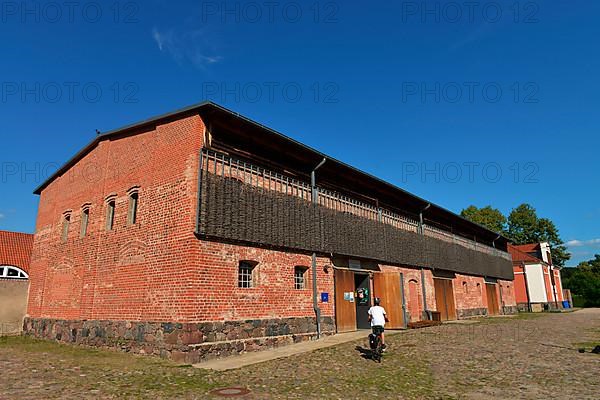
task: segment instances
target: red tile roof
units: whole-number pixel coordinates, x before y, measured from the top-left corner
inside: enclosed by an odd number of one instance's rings
[[[19,267],[28,273],[30,264],[34,236],[32,234],[18,233],[14,232],[0,231],[0,264],[5,265],[9,265]]]
[[[544,263],[544,261],[527,253],[529,252],[527,251],[534,252],[536,247],[539,247],[539,244],[531,244],[515,246],[508,244],[508,250],[512,257],[513,263],[529,262],[536,263]]]

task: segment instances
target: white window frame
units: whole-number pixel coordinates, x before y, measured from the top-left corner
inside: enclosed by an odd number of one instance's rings
[[[3,269],[0,273],[0,278],[3,279],[29,279],[29,275],[22,269],[18,267],[11,265],[0,265],[0,269]],[[9,269],[17,271],[19,276],[16,277],[14,276],[8,276],[8,273]],[[21,274],[24,276],[20,276]]]

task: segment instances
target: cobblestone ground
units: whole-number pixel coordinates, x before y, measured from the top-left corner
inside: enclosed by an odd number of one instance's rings
[[[146,398],[196,399],[215,398],[207,393],[214,389],[235,386],[247,387],[252,392],[244,399],[324,399],[413,398],[424,399],[538,399],[543,398],[600,399],[600,356],[588,353],[592,346],[600,343],[600,309],[586,309],[574,313],[552,314],[522,314],[517,317],[480,319],[475,323],[462,323],[405,332],[388,338],[389,351],[380,365],[360,355],[367,342],[360,341],[226,372],[210,372],[171,364],[166,361],[109,351],[68,346],[22,338],[0,338],[0,366],[2,373],[0,399],[78,398],[85,399]],[[576,350],[583,346],[588,352],[581,354]]]

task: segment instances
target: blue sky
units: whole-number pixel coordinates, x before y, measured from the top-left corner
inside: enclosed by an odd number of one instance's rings
[[[523,201],[534,205],[539,215],[554,220],[574,256],[569,266],[600,252],[600,213],[598,112],[600,81],[598,2],[583,1],[367,2],[360,1],[262,2],[213,1],[171,2],[153,0],[141,2],[3,2],[0,11],[1,52],[0,127],[2,134],[0,182],[0,229],[33,232],[38,198],[31,193],[54,170],[93,138],[96,129],[104,131],[209,98],[331,155],[457,212],[469,205],[492,205],[507,213]]]

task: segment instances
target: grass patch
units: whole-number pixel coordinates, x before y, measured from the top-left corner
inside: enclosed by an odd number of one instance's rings
[[[0,353],[2,357],[12,359],[21,364],[21,378],[25,384],[29,379],[60,386],[59,397],[70,397],[70,393],[95,393],[126,398],[162,398],[166,396],[185,397],[209,391],[218,385],[205,371],[189,368],[164,360],[152,357],[144,357],[115,351],[75,346],[24,337],[0,337]],[[19,381],[13,389],[18,389]],[[9,390],[13,383],[9,383]],[[19,364],[13,367],[19,368]]]
[[[584,348],[589,351],[597,346],[600,346],[600,340],[598,341],[594,341],[584,342],[574,343],[573,346],[578,349],[580,348]]]
[[[192,368],[191,365],[180,365],[154,357],[141,356],[112,350],[71,345],[25,337],[12,337],[0,338],[0,360],[11,360],[11,365],[6,366],[20,378],[14,381],[7,379],[8,385],[0,389],[0,397],[10,397],[29,389],[31,382],[43,382],[41,389],[45,394],[50,386],[55,396],[45,398],[80,398],[84,394],[92,394],[98,397],[141,399],[152,398],[205,398],[207,393],[213,389],[234,386],[246,386],[259,398],[358,398],[375,396],[394,397],[401,393],[404,398],[434,398],[434,381],[427,362],[419,354],[416,348],[406,347],[402,335],[390,336],[388,340],[388,350],[381,365],[362,357],[356,346],[366,346],[366,340],[336,346],[226,372],[214,372]]]
[[[492,324],[497,323],[504,323],[508,321],[514,321],[533,320],[544,317],[550,314],[541,312],[539,313],[523,312],[519,312],[518,314],[514,314],[510,316],[486,317],[482,317],[475,319],[478,321],[484,323]]]

